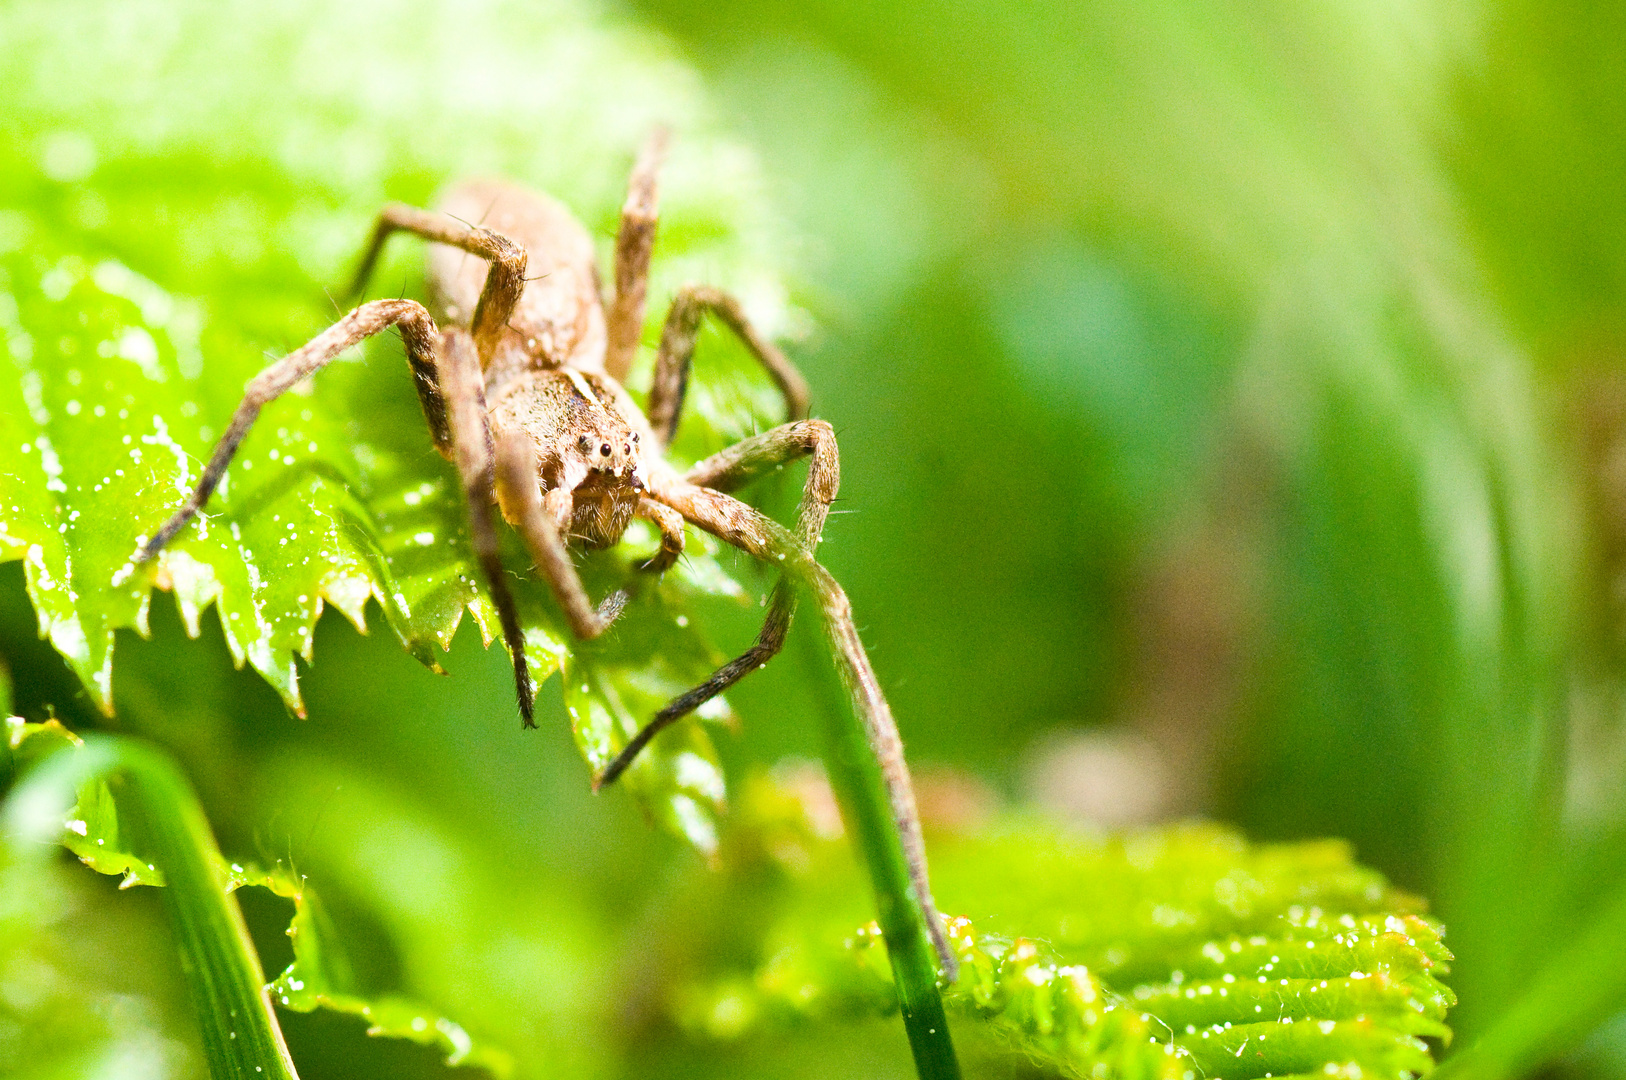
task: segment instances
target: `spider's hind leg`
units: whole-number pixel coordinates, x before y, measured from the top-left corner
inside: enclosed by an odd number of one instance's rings
[[[630,179],[614,250],[615,294],[607,315],[607,345],[604,368],[618,381],[624,381],[637,349],[643,326],[647,288],[648,268],[658,220],[658,174],[664,159],[669,135],[665,128],[657,128],[649,137],[639,155]]]
[[[795,365],[752,325],[738,299],[726,291],[707,286],[691,285],[681,288],[673,299],[663,330],[656,358],[654,376],[645,413],[662,447],[670,443],[675,433],[686,393],[696,341],[704,314],[709,310],[726,324],[740,339],[768,373],[784,398],[787,420],[796,421],[808,415],[809,388]]]

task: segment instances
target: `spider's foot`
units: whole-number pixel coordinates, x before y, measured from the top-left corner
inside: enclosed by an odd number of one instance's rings
[[[628,590],[622,589],[609,594],[596,609],[596,615],[602,629],[607,629],[609,625],[615,621],[623,611],[629,599]]]

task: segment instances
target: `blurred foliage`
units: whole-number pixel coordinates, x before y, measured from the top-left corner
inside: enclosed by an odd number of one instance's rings
[[[1432,1058],[1420,1035],[1450,1040],[1442,1018],[1456,999],[1437,979],[1450,959],[1436,923],[1412,913],[1417,903],[1351,862],[1335,843],[1249,849],[1236,835],[1199,825],[1105,842],[1032,822],[986,823],[975,836],[945,837],[937,849],[939,890],[956,911],[950,933],[963,967],[946,995],[952,1011],[987,1028],[967,1028],[987,1056],[1031,1061],[1063,1075],[1188,1080],[1195,1076],[1341,1075],[1403,1078],[1432,1071]],[[845,1022],[898,1009],[876,924],[861,925],[864,891],[820,769],[805,767],[754,780],[733,819],[719,867],[676,887],[659,913],[661,941],[684,943],[656,968],[666,985],[652,1021],[673,1021],[700,1038],[737,1040],[797,1021]],[[292,963],[267,989],[270,1001],[303,1013],[320,1007],[365,1018],[369,1033],[436,1046],[450,1065],[479,1065],[501,1077],[511,1073],[514,1057],[414,1001],[361,990],[343,938],[308,880],[288,870],[227,863],[204,830],[187,853],[159,823],[197,815],[196,803],[162,756],[129,740],[99,736],[88,746],[57,724],[11,719],[7,747],[22,781],[12,792],[5,858],[10,908],[25,907],[41,841],[56,838],[101,874],[124,874],[120,887],[164,885],[178,912],[213,906],[243,925],[229,893],[253,885],[292,901]],[[242,1018],[261,1004],[259,962],[246,938],[183,914],[175,928],[204,1028],[205,1055],[216,1077],[281,1072],[282,1044]],[[83,1032],[51,1042],[31,1064],[37,1075],[67,1073],[81,1056]],[[24,1029],[55,1020],[62,1003],[50,999],[16,1011]],[[248,998],[235,1001],[216,945],[250,978]],[[719,974],[719,958],[757,957],[757,970]],[[1005,933],[1026,924],[1054,946]],[[184,873],[189,862],[208,869],[204,876]]]
[[[952,763],[1012,794],[1154,816],[1215,812],[1265,840],[1337,835],[1449,924],[1460,1009],[1446,1068],[1479,1076],[1620,1074],[1626,754],[1623,714],[1626,380],[1622,14],[1575,4],[906,3],[644,0],[628,12],[574,4],[440,5],[9,4],[0,15],[0,247],[29,289],[66,255],[80,258],[87,320],[109,309],[179,366],[186,334],[148,326],[138,300],[87,291],[106,262],[160,285],[223,380],[196,383],[197,417],[165,416],[172,439],[196,455],[252,370],[326,325],[321,286],[339,281],[380,201],[424,202],[456,175],[498,171],[555,191],[607,242],[632,146],[657,117],[678,122],[656,290],[691,275],[732,284],[800,341],[793,349],[842,439],[845,490],[820,552],[850,591],[914,759]],[[435,680],[396,646],[304,609],[263,665],[299,691],[312,722],[296,722],[258,678],[235,672],[213,608],[197,613],[198,640],[166,601],[144,610],[149,639],[116,632],[119,661],[105,686],[106,633],[143,609],[80,609],[87,686],[38,640],[23,572],[0,565],[0,643],[22,715],[140,732],[170,748],[193,779],[225,850],[309,874],[341,927],[362,985],[402,988],[517,1051],[519,1074],[905,1075],[906,1053],[894,1025],[801,1025],[724,1045],[625,1022],[661,949],[690,947],[690,930],[657,914],[695,870],[684,851],[645,834],[619,797],[591,801],[563,714],[526,739],[514,725],[503,657],[466,632],[443,645],[451,679]],[[50,911],[6,917],[0,930],[54,973],[48,1000],[91,1002],[87,1055],[185,1076],[200,1065],[183,996],[160,962],[166,931],[153,904],[56,873]],[[290,413],[324,400],[378,426],[282,444],[272,425],[259,437],[347,515],[385,475],[443,477],[387,342],[362,365],[336,365]],[[726,766],[816,750],[806,662],[788,654],[730,695],[745,725],[717,748]],[[435,1075],[435,1050],[359,1038],[361,1025],[316,1015],[283,1019],[304,1075]],[[727,652],[752,634],[755,609],[695,597],[698,637]],[[286,905],[245,894],[245,912],[269,968],[287,966]],[[980,940],[1028,935],[1039,963],[1080,961],[1031,926],[972,921]],[[69,532],[114,531],[150,491],[132,484]],[[402,242],[376,287],[416,291],[418,253]],[[1064,769],[1103,744],[1142,770]],[[748,431],[760,384],[721,382]],[[147,962],[109,970],[92,926]],[[386,581],[364,533],[345,533],[355,565]],[[763,956],[736,953],[729,970],[753,989]],[[340,478],[300,471],[312,440]],[[764,582],[726,556],[720,566],[754,596]],[[702,345],[712,372],[731,364],[720,337]],[[394,503],[369,508],[375,522],[412,517]],[[65,627],[61,595],[38,617]]]
[[[164,849],[162,830],[141,831],[142,818],[180,818],[197,813],[195,797],[184,786],[153,779],[151,763],[160,759],[136,745],[99,736],[91,748],[56,722],[29,724],[14,716],[7,721],[7,745],[14,768],[27,778],[8,805],[18,808],[15,817],[33,814],[42,820],[22,821],[7,839],[8,884],[18,907],[27,904],[24,882],[40,873],[23,849],[30,843],[58,839],[86,865],[103,874],[123,874],[119,889],[140,885],[167,886],[163,866],[176,864],[180,853]],[[293,943],[294,962],[267,986],[271,1001],[303,1013],[321,1007],[366,1018],[369,1035],[385,1035],[437,1046],[451,1065],[479,1065],[502,1077],[511,1070],[512,1060],[499,1050],[475,1043],[459,1025],[400,997],[370,997],[359,990],[342,941],[313,888],[282,865],[270,870],[228,862],[210,843],[198,852],[210,870],[209,884],[198,901],[224,903],[224,896],[245,886],[258,886],[293,902],[294,913],[287,932]],[[280,1039],[256,1045],[253,1025],[232,1022],[234,1004],[221,985],[231,979],[216,975],[199,980],[199,1016],[219,1018],[233,1029],[224,1033],[231,1050],[248,1052],[245,1060],[220,1059],[210,1047],[211,1073],[281,1072]],[[84,776],[72,789],[73,804],[60,816],[41,812],[55,795],[53,782],[76,774]],[[208,931],[184,924],[176,934],[194,967]],[[65,1076],[76,1063],[61,1043],[42,1047],[42,1054],[55,1062],[34,1062],[41,1073],[59,1063]],[[266,982],[251,948],[244,953],[256,1000]],[[145,775],[144,806],[135,805],[134,790],[120,774],[125,770]],[[37,1004],[20,1018],[31,1027],[61,1007],[53,1001],[47,1010]],[[50,771],[26,772],[43,760],[65,752]],[[100,759],[99,765],[76,759]]]
[[[228,895],[226,867],[192,790],[168,756],[133,739],[96,734],[82,740],[54,721],[31,725],[14,716],[6,721],[6,752],[11,758],[35,762],[10,792],[0,824],[0,868],[4,868],[5,908],[27,912],[44,854],[58,840],[100,873],[125,875],[119,886],[160,885],[211,1076],[236,1080],[264,1077],[291,1079],[296,1076],[273,1011],[260,961],[235,902]],[[11,986],[9,1027],[22,1032],[62,1027],[62,1011],[72,1015],[83,1011],[39,990],[51,987],[53,971],[27,971],[29,958],[12,948],[5,957],[8,967],[23,969]],[[69,1026],[67,1037],[44,1042],[15,1057],[12,1067],[36,1075],[71,1075],[86,1064],[85,1042],[106,1041],[95,1022]]]

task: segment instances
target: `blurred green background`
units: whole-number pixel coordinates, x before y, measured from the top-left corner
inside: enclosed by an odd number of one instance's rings
[[[255,198],[297,203],[301,179],[344,208],[431,190],[462,172],[506,168],[607,207],[641,129],[665,115],[727,136],[758,258],[788,282],[794,354],[841,439],[844,492],[821,555],[849,590],[917,771],[954,768],[995,794],[1111,825],[1215,815],[1262,839],[1346,836],[1366,862],[1431,900],[1456,955],[1458,1049],[1515,1024],[1543,978],[1571,973],[1566,1028],[1518,1067],[1579,1076],[1626,1075],[1622,974],[1562,968],[1626,944],[1626,733],[1622,724],[1626,595],[1626,14],[1576,3],[762,3],[650,2],[625,7],[402,4],[355,9],[15,3],[1,18],[7,164],[21,182],[64,184],[63,213],[171,290],[196,296],[217,272],[289,306],[286,264],[332,281],[355,227],[321,230],[318,252],[264,233]],[[423,939],[410,957],[380,945],[376,963],[420,985],[446,985],[456,965],[490,964],[481,1001],[449,1002],[547,1044],[557,1075],[679,1070],[660,1052],[602,1045],[614,973],[593,941],[624,938],[695,856],[646,829],[621,798],[592,798],[551,687],[542,732],[522,735],[506,713],[506,660],[463,630],[439,680],[380,632],[364,639],[330,612],[303,680],[311,720],[294,721],[256,675],[234,671],[215,628],[191,642],[162,598],[149,642],[121,633],[114,682],[121,726],[163,741],[187,764],[226,847],[333,868],[340,905],[385,943],[411,926]],[[215,209],[240,182],[245,238],[186,268],[144,265],[120,218],[75,205],[54,124],[89,134],[104,155],[135,162],[191,146],[208,167],[188,190]],[[730,774],[819,748],[804,661],[787,655],[731,695],[744,727],[718,738]],[[168,1075],[195,1075],[185,1003],[159,964],[111,963],[84,937],[78,977],[129,1004],[118,1031]],[[18,567],[0,567],[0,643],[23,714],[106,726],[34,628]],[[287,1021],[302,1075],[435,1075],[433,1052],[363,1039],[358,1024],[319,1015]],[[907,1067],[900,1036],[886,1028],[862,1041],[731,1061],[734,1075],[857,1075]],[[67,878],[95,933],[126,941],[161,933],[152,898]],[[361,847],[452,872],[462,891],[429,901],[367,876]],[[601,174],[554,177],[549,140],[602,150]],[[537,1000],[538,966],[569,974],[574,993]],[[285,349],[289,330],[263,315],[262,348]],[[751,634],[749,610],[720,633],[728,649]],[[378,163],[393,146],[416,154],[405,167]]]

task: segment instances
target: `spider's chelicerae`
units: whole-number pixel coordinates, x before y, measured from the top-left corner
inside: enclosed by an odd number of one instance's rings
[[[781,569],[763,628],[752,647],[656,714],[594,781],[597,787],[618,777],[654,735],[774,657],[785,639],[800,590],[814,597],[879,760],[929,932],[947,971],[956,967],[930,894],[915,803],[895,724],[855,629],[846,593],[813,556],[840,478],[837,445],[829,423],[807,418],[808,388],[794,366],[753,328],[735,297],[710,287],[686,286],[674,298],[659,344],[646,410],[640,410],[621,384],[636,353],[643,324],[648,268],[657,222],[657,182],[666,136],[657,131],[635,163],[614,249],[615,294],[605,311],[591,237],[569,211],[549,197],[503,183],[476,180],[453,189],[437,214],[397,203],[382,210],[351,292],[359,295],[388,236],[402,230],[429,240],[428,280],[440,323],[420,304],[407,298],[368,301],[253,379],[186,503],[137,551],[137,562],[155,556],[206,503],[262,407],[364,338],[398,326],[436,449],[455,463],[468,502],[472,541],[512,655],[519,706],[525,726],[533,726],[533,694],[516,607],[505,583],[492,505],[518,530],[577,637],[596,638],[614,621],[628,597],[624,589],[593,605],[569,556],[569,544],[598,549],[618,542],[635,516],[649,520],[660,531],[661,547],[642,570],[660,574],[681,555],[686,521]],[[788,422],[729,447],[681,473],[663,457],[679,421],[700,321],[708,310],[736,332],[783,394]],[[767,470],[805,455],[811,460],[795,527],[789,530],[727,494]]]

